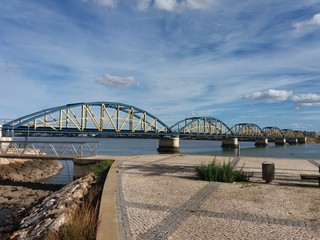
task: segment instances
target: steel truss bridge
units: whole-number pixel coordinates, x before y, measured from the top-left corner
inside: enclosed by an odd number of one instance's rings
[[[272,139],[279,138],[305,138],[304,132],[298,131],[294,131],[290,129],[280,129],[276,127],[269,127],[261,128],[257,125],[253,123],[240,123],[230,127],[222,121],[213,117],[193,117],[182,120],[170,127],[153,115],[146,111],[130,105],[114,102],[83,102],[45,109],[5,123],[2,127],[2,132],[3,136],[23,135],[46,134],[50,135],[69,134],[89,134],[111,136],[139,136],[143,137],[176,136],[195,138],[206,138],[219,139],[236,137],[242,139],[253,140],[257,138],[268,138]]]

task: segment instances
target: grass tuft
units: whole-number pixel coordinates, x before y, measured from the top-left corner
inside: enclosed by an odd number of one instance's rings
[[[49,232],[48,236],[48,240],[68,240],[66,239],[75,240],[92,240],[96,239],[96,234],[97,228],[99,224],[99,221],[97,217],[99,213],[99,204],[96,204],[94,198],[93,193],[91,193],[87,200],[82,202],[76,209],[72,210],[68,213],[68,221],[60,227],[58,232]]]
[[[202,180],[208,181],[227,182],[231,183],[232,182],[244,182],[249,181],[249,179],[252,175],[251,173],[247,173],[243,171],[243,167],[239,170],[237,170],[232,166],[230,162],[221,164],[214,159],[213,161],[208,164],[206,164],[202,163],[200,166],[196,167],[195,172],[198,177]]]
[[[102,174],[107,172],[111,166],[113,162],[113,160],[107,160],[103,161],[93,165],[90,167],[92,172],[97,176],[101,175]]]

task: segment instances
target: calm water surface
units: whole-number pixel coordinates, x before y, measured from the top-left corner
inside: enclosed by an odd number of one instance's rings
[[[138,139],[116,138],[91,138],[83,137],[79,138],[70,137],[66,138],[58,137],[53,138],[49,137],[30,137],[29,140],[48,141],[98,141],[100,144],[98,152],[98,155],[108,155],[121,156],[154,154],[158,154],[157,150],[159,142],[159,139]],[[260,157],[291,158],[297,158],[320,159],[320,144],[302,144],[279,146],[275,146],[274,143],[269,143],[269,147],[255,147],[253,142],[240,142],[241,156]],[[221,149],[221,141],[203,140],[180,140],[180,154],[201,154],[219,156],[219,155],[228,156],[234,156],[238,153],[236,149]],[[25,138],[16,138],[21,139]]]
[[[157,150],[159,142],[158,139],[138,139],[116,138],[91,138],[83,137],[79,138],[69,137],[57,137],[53,138],[49,137],[30,137],[29,140],[46,141],[98,141],[99,143],[98,155],[124,156],[137,155],[159,154]],[[279,146],[275,146],[274,143],[269,143],[269,147],[255,147],[253,142],[240,142],[240,155],[243,156],[273,158],[293,158],[320,159],[320,144],[303,144]],[[203,140],[180,140],[180,154],[197,154],[217,156],[228,156],[233,157],[237,155],[237,149],[221,149],[221,141]],[[73,161],[60,160],[60,161],[64,167],[60,174],[50,178],[44,182],[48,183],[66,184],[72,181],[73,177]],[[18,140],[24,140],[24,138],[14,138]]]

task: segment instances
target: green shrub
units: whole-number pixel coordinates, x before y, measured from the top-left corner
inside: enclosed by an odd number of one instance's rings
[[[214,159],[213,161],[208,164],[203,163],[195,169],[196,174],[201,180],[210,181],[226,182],[243,181],[249,181],[249,178],[253,175],[243,171],[243,167],[239,170],[234,169],[230,162],[221,164]]]
[[[103,161],[93,165],[90,167],[92,172],[97,176],[98,176],[103,173],[108,171],[108,170],[112,164],[114,162],[111,160],[106,160],[104,161]]]

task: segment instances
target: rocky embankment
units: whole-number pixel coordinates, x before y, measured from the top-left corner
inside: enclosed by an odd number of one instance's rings
[[[6,218],[10,215],[14,214],[19,211],[23,210],[49,194],[60,186],[57,186],[41,184],[40,181],[48,177],[58,174],[62,167],[60,163],[56,161],[28,160],[16,160],[0,159],[0,220],[0,227],[4,225],[3,216],[5,213]]]
[[[17,222],[23,211],[36,204],[41,200],[46,197],[54,191],[61,188],[63,186],[53,185],[46,185],[39,182],[44,179],[58,174],[62,167],[60,163],[56,161],[29,160],[11,159],[0,159],[0,239],[4,239],[3,235],[10,233],[17,224]]]
[[[84,195],[88,192],[90,188],[96,180],[93,175],[88,175],[65,186],[58,191],[51,194],[47,197],[39,204],[28,210],[28,212],[25,216],[18,224],[18,229],[11,234],[10,239],[19,239],[23,240],[28,239],[32,240],[37,239],[45,239],[50,231],[54,232],[58,231],[59,227],[63,224],[68,220],[69,213],[74,209],[78,207],[83,199]]]
[[[26,160],[16,160],[0,159],[0,210],[5,208],[15,212],[15,211],[23,209],[24,207],[29,206],[41,198],[48,195],[54,188],[38,183],[42,180],[51,176],[57,175],[62,168],[62,166],[58,161]]]
[[[0,159],[0,180],[8,180],[28,182],[38,182],[44,179],[55,175],[59,173],[62,168],[62,164],[57,161],[49,160],[33,160],[27,159],[29,160],[13,159]]]
[[[0,159],[0,240],[11,239],[46,239],[49,231],[57,231],[61,225],[68,219],[68,213],[80,204],[84,196],[94,184],[98,181],[96,177],[92,175],[88,175],[70,183],[64,186],[60,185],[45,184],[41,183],[42,179],[58,174],[62,167],[60,163],[56,161],[24,160],[12,160]]]

